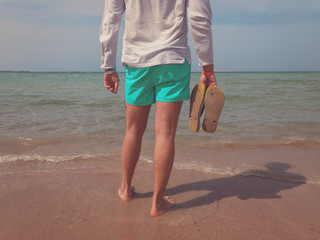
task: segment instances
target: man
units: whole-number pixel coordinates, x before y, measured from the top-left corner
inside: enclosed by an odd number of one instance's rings
[[[183,100],[189,99],[190,67],[191,60],[190,51],[187,40],[188,22],[190,31],[200,64],[204,70],[199,81],[207,86],[211,85],[216,86],[216,82],[213,69],[213,50],[211,26],[212,11],[209,0],[105,0],[104,13],[101,26],[100,39],[102,46],[102,63],[101,67],[105,69],[104,84],[107,89],[116,94],[118,90],[119,80],[116,71],[116,55],[120,23],[125,11],[125,30],[123,39],[122,64],[126,69],[125,97],[126,101],[126,130],[122,148],[122,183],[118,193],[121,200],[128,200],[132,199],[131,184],[135,168],[140,155],[142,138],[145,130],[151,105],[156,103],[155,128],[154,167],[154,191],[150,216],[158,216],[166,212],[173,206],[174,202],[163,195],[165,191],[174,161],[174,140],[179,116]]]

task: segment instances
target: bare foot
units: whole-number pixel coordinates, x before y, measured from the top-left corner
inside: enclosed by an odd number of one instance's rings
[[[150,215],[154,217],[159,216],[163,214],[169,210],[169,209],[175,205],[175,202],[167,197],[168,196],[164,197],[162,203],[161,202],[158,206],[152,207]]]
[[[121,200],[127,201],[132,200],[132,194],[133,188],[130,189],[130,191],[127,191],[120,188],[118,191],[118,194]]]

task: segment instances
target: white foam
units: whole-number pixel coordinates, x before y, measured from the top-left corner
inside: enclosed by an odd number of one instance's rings
[[[71,161],[77,159],[84,159],[84,160],[97,158],[106,157],[110,157],[110,154],[76,154],[72,155],[52,156],[45,156],[34,154],[36,155],[8,155],[0,156],[0,163],[9,163],[19,161],[36,161],[49,162],[53,163],[60,162]]]
[[[148,163],[153,163],[153,160],[147,157],[142,156],[141,158],[140,156],[140,160],[141,160]]]
[[[176,169],[181,170],[191,170],[200,171],[206,173],[211,173],[219,175],[233,176],[239,174],[240,172],[240,170],[238,169],[234,169],[230,167],[227,167],[215,168],[212,166],[208,164],[199,164],[194,161],[190,163],[175,163],[174,166]]]
[[[76,170],[91,170],[96,168],[92,167],[94,168],[88,167],[66,167],[61,170],[62,169],[48,169],[32,170],[14,171],[12,171],[0,172],[0,176],[9,175],[22,174],[26,174],[26,173],[30,174],[39,173],[53,173],[69,170],[69,171]]]
[[[18,137],[19,140],[27,141],[31,141],[34,139],[26,137],[20,137],[22,136]]]

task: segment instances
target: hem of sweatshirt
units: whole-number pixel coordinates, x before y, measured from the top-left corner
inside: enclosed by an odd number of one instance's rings
[[[214,62],[213,61],[209,61],[207,62],[202,62],[198,64],[200,67],[207,66],[208,65],[212,65],[210,64],[214,65]]]
[[[122,66],[127,66],[135,68],[149,67],[158,65],[175,64],[184,64],[186,59],[188,62],[188,64],[191,64],[191,59],[185,58],[181,58],[183,59],[167,60],[163,61],[163,60],[152,61],[145,63],[131,63],[123,61],[122,64]]]

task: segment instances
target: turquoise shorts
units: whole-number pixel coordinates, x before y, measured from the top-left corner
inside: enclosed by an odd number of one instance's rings
[[[171,64],[151,66],[152,67],[136,68],[126,66],[125,98],[125,99],[128,104],[140,106],[153,104],[157,101],[168,102],[175,102],[187,100],[190,98],[190,92],[189,88],[190,82],[190,65],[186,60],[184,64]]]

